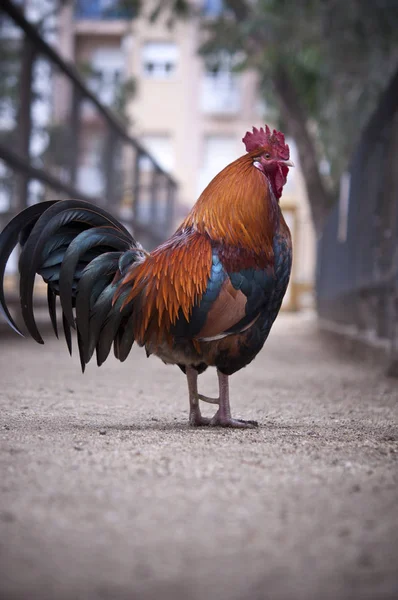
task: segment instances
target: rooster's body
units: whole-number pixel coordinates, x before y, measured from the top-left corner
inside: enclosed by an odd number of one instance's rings
[[[22,247],[19,268],[21,277],[20,296],[24,321],[33,338],[43,343],[34,319],[32,301],[35,273],[41,274],[48,287],[48,307],[53,327],[57,334],[56,297],[60,297],[63,315],[63,326],[68,346],[71,351],[71,327],[77,329],[79,353],[83,370],[96,350],[98,366],[106,359],[113,344],[115,356],[122,361],[126,359],[134,341],[167,363],[176,364],[187,374],[190,405],[190,421],[192,425],[254,426],[255,422],[231,419],[228,394],[228,377],[252,361],[262,347],[277,315],[288,284],[291,267],[291,237],[278,203],[290,165],[288,146],[284,144],[283,135],[275,131],[271,136],[268,126],[265,131],[255,129],[244,138],[248,153],[221,171],[204,191],[189,215],[171,238],[149,254],[132,238],[128,231],[106,212],[85,202],[74,201],[46,202],[30,207],[13,219],[0,236],[0,276],[2,282],[8,257],[18,241]],[[217,367],[221,394],[216,400],[198,394],[196,377],[209,366]],[[212,420],[200,416],[199,399],[220,405]],[[0,305],[11,326],[19,332],[7,309],[1,284]]]

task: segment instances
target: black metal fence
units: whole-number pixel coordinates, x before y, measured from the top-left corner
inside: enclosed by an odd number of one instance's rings
[[[177,188],[175,180],[167,174],[138,141],[128,135],[121,121],[89,90],[73,65],[66,63],[31,23],[27,21],[20,9],[9,0],[2,0],[0,7],[0,230],[14,214],[30,204],[47,199],[74,197],[94,202],[108,209],[131,227],[147,248],[165,239],[172,227]]]
[[[332,211],[325,226],[318,249],[317,297],[319,315],[324,319],[340,324],[353,326],[355,330],[382,340],[388,340],[396,354],[398,342],[397,318],[398,312],[398,71],[383,96],[361,139],[353,159],[351,169],[339,202]]]

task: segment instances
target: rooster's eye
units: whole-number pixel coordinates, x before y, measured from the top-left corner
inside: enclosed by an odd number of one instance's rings
[[[268,152],[264,154],[264,158],[268,160],[268,158],[269,160],[271,156],[270,153],[268,153]]]

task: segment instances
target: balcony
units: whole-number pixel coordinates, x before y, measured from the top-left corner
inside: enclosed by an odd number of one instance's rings
[[[132,19],[135,15],[134,10],[121,5],[121,3],[116,0],[77,0],[75,8],[75,16],[76,20],[127,20]]]

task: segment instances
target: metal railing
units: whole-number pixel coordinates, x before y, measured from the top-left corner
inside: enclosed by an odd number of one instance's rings
[[[340,324],[353,326],[357,332],[368,334],[380,340],[388,340],[395,354],[398,348],[398,173],[397,165],[398,147],[398,71],[381,99],[379,105],[362,136],[352,161],[350,172],[350,190],[346,199],[342,197],[329,216],[318,246],[317,298],[319,315],[324,319]]]
[[[120,119],[91,92],[73,65],[65,62],[56,51],[27,20],[21,10],[9,0],[2,0],[0,11],[0,60],[3,66],[2,73],[7,73],[11,88],[5,93],[0,85],[0,229],[15,214],[31,203],[51,198],[75,197],[97,203],[122,219],[148,248],[165,239],[171,230],[178,184],[156,161],[137,140],[129,135]]]

